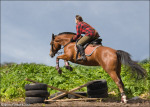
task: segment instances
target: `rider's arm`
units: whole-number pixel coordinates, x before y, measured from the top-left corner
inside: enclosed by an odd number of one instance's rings
[[[79,25],[76,25],[76,29],[77,33],[75,37],[72,39],[76,40],[81,36],[82,30],[81,24],[77,24]]]

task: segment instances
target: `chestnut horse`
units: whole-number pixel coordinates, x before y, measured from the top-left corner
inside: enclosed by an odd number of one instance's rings
[[[125,92],[124,94],[124,85],[121,79],[120,72],[121,74],[121,65],[122,63],[130,67],[133,72],[134,70],[133,74],[136,72],[139,76],[144,77],[146,76],[146,71],[139,65],[135,62],[136,61],[131,60],[130,56],[128,53],[121,50],[115,50],[111,48],[103,46],[98,47],[93,53],[91,56],[86,56],[87,60],[85,61],[80,61],[76,62],[76,57],[75,42],[70,42],[70,39],[76,35],[75,33],[68,32],[64,32],[57,35],[52,34],[52,40],[50,44],[51,45],[50,56],[53,57],[57,54],[58,50],[64,48],[64,54],[56,57],[56,68],[60,74],[61,73],[62,73],[61,69],[59,67],[59,59],[63,59],[65,62],[66,68],[72,70],[72,69],[69,65],[68,61],[69,61],[83,65],[90,66],[102,66],[102,67],[110,76],[114,82],[115,82],[119,89],[121,94],[121,102],[127,103]],[[63,46],[62,48],[60,47]]]

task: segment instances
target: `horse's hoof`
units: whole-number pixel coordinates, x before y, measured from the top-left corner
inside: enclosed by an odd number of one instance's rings
[[[73,70],[73,68],[69,66],[66,66],[66,70],[67,69],[71,71]]]
[[[124,94],[121,98],[121,103],[127,103],[127,100],[125,95]]]
[[[58,69],[58,73],[61,74],[62,74],[62,70],[60,69]]]
[[[126,101],[121,101],[121,103],[127,103],[127,99]]]

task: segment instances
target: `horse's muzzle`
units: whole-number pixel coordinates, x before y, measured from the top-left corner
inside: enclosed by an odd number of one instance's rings
[[[54,54],[49,54],[49,55],[52,59],[54,56]]]
[[[50,52],[49,56],[52,58],[56,55],[55,54]]]

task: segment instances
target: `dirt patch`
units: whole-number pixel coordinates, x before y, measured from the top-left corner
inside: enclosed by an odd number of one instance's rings
[[[114,107],[112,106],[117,107],[115,106],[122,107],[150,107],[150,100],[138,99],[129,100],[127,104],[121,103],[118,101],[111,100],[110,102],[110,99],[106,99],[101,101],[100,100],[96,101],[87,101],[89,102],[85,101],[87,102],[83,101],[79,101],[65,102],[52,102],[48,104],[43,103],[41,104],[25,104],[25,102],[6,102],[8,103],[1,102],[1,106],[5,107],[8,106],[23,107],[23,106],[26,107],[40,107],[38,106],[47,107],[61,107],[63,106],[68,107],[72,106],[70,107],[103,107],[105,106],[110,107]]]

